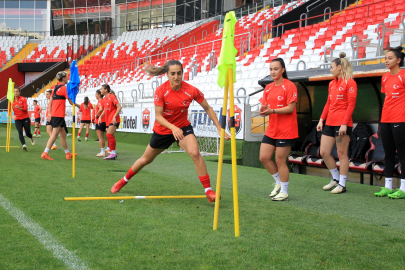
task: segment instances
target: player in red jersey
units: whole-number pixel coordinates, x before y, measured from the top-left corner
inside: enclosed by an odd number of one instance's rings
[[[273,59],[270,65],[270,74],[274,82],[266,86],[263,92],[263,96],[261,100],[260,116],[269,116],[269,123],[261,144],[260,151],[260,160],[266,169],[272,176],[276,182],[272,191],[269,196],[275,201],[282,201],[288,199],[289,170],[286,162],[292,147],[295,143],[295,139],[299,137],[298,132],[298,128],[296,112],[297,94],[297,88],[288,78],[284,62],[281,58]],[[275,152],[275,157],[276,163],[272,162],[272,157]]]
[[[38,105],[38,101],[36,100],[33,101],[34,107],[34,112],[35,124],[35,128],[34,137],[41,137],[40,130],[40,114],[42,110],[40,106]]]
[[[52,90],[51,89],[47,89],[49,90],[46,90],[46,97],[48,100],[48,106],[46,110],[46,119],[48,116],[49,101],[52,94]],[[50,138],[52,134],[52,126],[50,122],[48,121],[46,121],[46,130]],[[54,141],[52,148],[51,146],[51,150],[56,150],[57,148],[57,146],[55,142]]]
[[[31,126],[31,122],[29,118],[28,111],[28,107],[26,98],[20,95],[21,93],[19,87],[15,87],[14,90],[14,100],[12,104],[12,108],[14,113],[13,118],[15,122],[15,126],[19,134],[19,138],[22,145],[23,150],[27,151],[27,147],[25,143],[25,139],[23,133],[23,127],[24,129],[27,137],[29,137],[31,141],[32,146],[33,144],[34,146],[35,142],[32,135],[30,131],[31,129],[30,124]]]
[[[380,192],[374,193],[375,195],[380,197],[387,196],[393,199],[398,199],[405,198],[405,70],[400,68],[404,66],[404,56],[402,46],[388,50],[385,56],[385,66],[391,70],[382,77],[381,92],[385,94],[385,99],[382,111],[380,126],[381,137],[385,154],[384,160],[385,162],[385,187],[382,187]],[[401,166],[401,183],[400,188],[394,191],[392,187],[392,183],[395,166],[396,155],[398,156]]]
[[[103,95],[102,95],[100,90],[96,90],[96,98],[98,102],[94,111],[94,115],[93,119],[96,119],[96,130],[101,150],[96,156],[99,157],[104,157],[105,155],[105,143],[104,134],[106,130],[106,124],[105,115],[101,116],[103,112],[104,108],[104,100]]]
[[[50,149],[58,136],[59,132],[61,134],[60,137],[61,143],[66,155],[66,159],[70,159],[74,156],[69,152],[67,145],[66,138],[66,133],[63,127],[66,127],[65,118],[66,100],[68,100],[71,105],[79,107],[79,106],[73,103],[68,97],[66,85],[68,81],[66,72],[62,71],[57,73],[56,77],[58,81],[58,83],[55,87],[50,98],[48,109],[48,113],[47,120],[51,123],[52,127],[52,132],[51,136],[48,141],[45,149],[41,156],[41,158],[49,160],[53,160],[48,154]]]
[[[324,191],[334,188],[331,192],[333,194],[338,194],[346,192],[346,181],[349,169],[348,149],[353,126],[352,115],[355,107],[357,94],[357,85],[353,79],[352,65],[344,58],[346,53],[340,53],[340,57],[332,61],[330,70],[335,79],[329,83],[329,93],[327,101],[317,126],[317,130],[322,132],[320,153],[327,167],[330,171],[332,176],[331,182],[323,187]],[[337,148],[337,153],[340,164],[340,174],[337,168],[335,159],[330,155],[335,144]],[[326,118],[326,124],[323,123]]]
[[[80,142],[80,135],[84,127],[85,125],[86,127],[86,132],[85,141],[89,140],[88,139],[90,125],[92,122],[92,117],[91,110],[95,111],[93,105],[89,102],[89,98],[87,97],[84,98],[84,104],[83,102],[80,106],[79,112],[81,112],[82,113],[81,118],[81,123],[80,128],[78,132],[78,136],[77,138]]]
[[[143,155],[129,169],[127,175],[112,186],[111,193],[119,192],[122,187],[136,174],[145,166],[153,161],[156,157],[173,143],[177,141],[178,145],[188,153],[194,162],[197,173],[202,184],[209,202],[215,202],[216,193],[211,189],[210,181],[205,162],[200,154],[197,141],[195,136],[189,136],[194,134],[193,129],[190,123],[187,119],[188,109],[193,100],[197,101],[204,109],[209,117],[214,123],[220,133],[221,128],[215,112],[208,104],[204,97],[203,93],[196,88],[187,83],[182,81],[183,73],[183,68],[181,62],[174,60],[170,60],[161,67],[148,66],[145,71],[154,76],[158,76],[167,73],[169,80],[157,88],[155,94],[154,99],[156,120],[154,124],[153,135]],[[228,133],[225,139],[229,139]]]
[[[103,112],[100,117],[105,117],[106,124],[107,128],[107,139],[108,145],[110,152],[109,156],[105,157],[106,160],[113,159],[117,159],[116,148],[116,141],[114,135],[116,131],[120,124],[120,119],[119,114],[122,108],[116,96],[110,92],[112,91],[108,84],[103,84],[100,90],[101,94],[105,97],[104,100],[104,108]]]

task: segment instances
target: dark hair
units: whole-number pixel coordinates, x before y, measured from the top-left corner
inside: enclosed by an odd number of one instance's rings
[[[158,76],[167,73],[169,70],[169,66],[176,65],[182,66],[181,67],[182,73],[183,71],[183,67],[181,62],[177,60],[168,60],[162,67],[152,66],[154,65],[149,65],[145,68],[145,72],[152,76]]]
[[[15,85],[14,90],[16,89],[20,92],[22,91],[20,89],[17,85],[16,87]]]
[[[285,70],[282,75],[284,77],[282,78],[288,79],[286,68],[284,60],[281,58],[275,58],[277,59],[273,59],[271,62],[271,63],[274,62],[279,62],[281,64],[282,68],[286,69]]]
[[[45,91],[47,92],[45,93],[50,93],[51,95],[52,91],[53,90],[49,89]]]
[[[32,101],[38,103],[38,101],[36,100],[34,100]]]
[[[345,60],[346,55],[343,51],[339,54],[339,58],[334,59],[332,62],[333,64],[334,62],[336,66],[341,66],[341,76],[345,79],[352,79],[353,77],[353,69],[350,63],[346,58]]]
[[[102,87],[107,90],[108,93],[112,92],[111,91],[111,89],[109,85],[107,84],[103,84]]]
[[[88,96],[84,97],[84,104],[87,106],[89,102],[89,98],[87,97]]]
[[[100,95],[101,97],[102,99],[103,97],[103,95],[102,95],[100,90],[96,90],[96,93]]]
[[[400,63],[399,64],[400,67],[404,66],[404,58],[405,54],[401,51],[403,51],[403,47],[401,46],[397,46],[399,47],[392,48],[387,51],[389,52],[393,52],[397,58],[401,59]]]

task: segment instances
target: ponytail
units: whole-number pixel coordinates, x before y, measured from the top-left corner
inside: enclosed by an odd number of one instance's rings
[[[162,67],[152,66],[154,65],[149,65],[145,68],[145,72],[152,76],[157,76],[162,75],[168,72],[169,68],[170,67],[168,66],[177,65],[181,66],[182,73],[183,71],[183,67],[181,62],[176,60],[168,60]]]
[[[84,99],[84,103],[87,108],[89,102],[89,98],[86,96]]]
[[[286,69],[285,70],[282,75],[284,79],[288,79],[286,68],[284,60],[281,58],[278,58],[274,59],[270,62],[279,62],[281,64],[282,68]]]
[[[354,78],[353,77],[353,69],[350,63],[346,58],[345,60],[346,55],[343,51],[339,54],[339,58],[334,59],[332,62],[336,64],[336,66],[341,66],[341,77],[346,80]]]
[[[387,51],[389,52],[393,52],[396,56],[398,58],[402,60],[400,62],[399,65],[401,67],[405,66],[404,65],[404,58],[405,54],[401,51],[403,51],[403,47],[401,46],[397,46],[399,47],[392,48]]]

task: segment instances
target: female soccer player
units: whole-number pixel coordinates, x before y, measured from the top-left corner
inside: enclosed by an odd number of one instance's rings
[[[103,158],[107,160],[117,158],[116,149],[116,141],[114,135],[120,123],[120,119],[119,114],[122,108],[117,98],[114,94],[111,94],[111,87],[107,84],[103,84],[100,91],[103,96],[105,96],[104,104],[104,108],[103,112],[100,117],[106,116],[105,117],[107,129],[107,139],[108,145],[110,149],[110,153],[108,157]]]
[[[323,187],[324,191],[334,188],[331,192],[333,194],[338,194],[346,192],[346,181],[349,168],[348,148],[353,126],[352,115],[355,107],[357,94],[357,85],[353,79],[352,65],[344,58],[346,54],[341,52],[340,57],[332,61],[330,73],[336,78],[329,83],[329,93],[327,101],[317,126],[317,130],[322,132],[320,153],[327,167],[333,176],[331,182]],[[337,168],[335,159],[331,155],[332,149],[336,143],[337,151],[340,164],[340,175]],[[325,127],[323,122],[326,119]]]
[[[40,114],[42,110],[40,106],[38,104],[37,100],[34,100],[33,103],[35,107],[34,108],[35,127],[34,137],[41,137],[40,130]]]
[[[21,93],[19,88],[15,86],[14,91],[14,100],[12,106],[12,107],[14,114],[13,118],[15,122],[15,126],[19,134],[19,138],[22,145],[23,150],[27,151],[27,147],[25,143],[25,139],[23,133],[23,127],[25,128],[26,134],[30,139],[31,140],[31,144],[34,146],[35,142],[31,133],[31,126],[30,128],[31,122],[28,113],[28,108],[27,101],[25,97],[20,96]]]
[[[96,119],[96,131],[98,138],[101,150],[96,156],[99,157],[104,157],[105,155],[105,143],[104,134],[106,130],[106,125],[105,116],[100,117],[100,116],[103,112],[104,108],[104,100],[100,90],[97,90],[95,95],[98,102],[94,111],[94,119]]]
[[[48,100],[48,106],[46,110],[46,118],[48,117],[49,101],[52,94],[52,90],[51,89],[47,89],[49,90],[46,90],[46,97]],[[46,121],[46,129],[47,133],[51,138],[52,130],[52,126],[50,122]],[[52,148],[51,146],[51,150],[56,150],[57,148],[57,146],[55,142],[54,141]]]
[[[41,158],[48,160],[53,160],[49,155],[49,151],[51,147],[60,133],[60,137],[61,143],[66,155],[66,159],[70,159],[74,156],[69,151],[67,146],[66,137],[66,133],[64,129],[66,125],[65,120],[66,98],[71,105],[79,107],[79,106],[73,103],[68,97],[66,85],[68,81],[66,72],[62,71],[57,73],[56,77],[58,81],[58,83],[55,87],[49,101],[47,122],[48,120],[52,126],[52,132],[51,136],[48,141],[45,149],[41,156]]]
[[[80,135],[84,127],[85,125],[86,127],[86,132],[85,141],[87,141],[88,140],[89,130],[90,125],[92,121],[92,119],[91,110],[95,110],[94,109],[93,105],[89,102],[89,98],[87,97],[84,98],[84,104],[83,102],[80,106],[79,112],[83,113],[82,114],[81,117],[81,123],[80,128],[78,132],[78,136],[77,138],[80,142]]]
[[[398,199],[405,198],[405,111],[405,70],[401,69],[404,65],[404,55],[402,46],[388,50],[385,56],[385,65],[391,71],[382,77],[381,92],[385,94],[385,97],[380,124],[380,130],[385,156],[385,187],[382,187],[380,192],[374,193],[375,195],[380,197],[387,196],[393,199]],[[398,155],[401,166],[401,183],[400,188],[395,191],[392,190],[392,183],[395,165],[395,155]]]
[[[111,193],[119,192],[122,187],[136,174],[145,166],[150,163],[163,151],[169,147],[173,143],[177,141],[178,145],[188,153],[194,162],[197,173],[202,184],[209,202],[215,202],[216,193],[211,188],[210,181],[205,162],[200,154],[196,138],[194,135],[193,129],[190,123],[187,119],[188,109],[193,100],[197,101],[204,109],[209,117],[214,123],[220,133],[221,127],[214,111],[208,104],[204,97],[203,93],[196,88],[187,83],[182,81],[183,73],[183,67],[180,61],[170,60],[161,67],[148,66],[145,71],[154,76],[158,76],[167,73],[169,80],[157,88],[155,94],[154,99],[156,119],[153,130],[154,132],[149,144],[144,153],[129,169],[127,175],[112,186]],[[225,139],[229,139],[228,133]]]
[[[269,194],[273,201],[282,201],[288,199],[289,170],[286,161],[296,138],[298,138],[298,128],[296,112],[297,94],[297,87],[288,79],[284,61],[281,58],[273,59],[270,65],[270,74],[274,82],[265,87],[261,101],[260,115],[265,117],[269,115],[269,120],[268,127],[263,138],[260,149],[260,160],[269,173],[270,173],[276,182],[273,191]],[[275,152],[275,157],[276,163],[272,162],[272,157]]]

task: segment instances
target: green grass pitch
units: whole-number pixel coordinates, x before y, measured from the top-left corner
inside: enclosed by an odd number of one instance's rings
[[[137,144],[137,136],[133,134],[133,143],[117,142],[118,160],[106,161],[95,156],[100,150],[93,137],[88,141],[77,142],[76,178],[72,178],[71,160],[67,162],[58,140],[59,149],[50,153],[55,161],[47,161],[40,158],[48,137],[45,132],[34,147],[28,144],[28,153],[19,148],[12,148],[8,154],[0,147],[0,194],[7,199],[48,232],[69,251],[74,252],[90,269],[405,269],[405,200],[392,200],[373,197],[373,192],[378,191],[378,187],[349,183],[347,194],[332,195],[321,188],[329,179],[305,175],[291,174],[289,190],[290,200],[286,202],[273,202],[268,197],[273,179],[264,169],[238,166],[240,218],[240,238],[234,237],[231,168],[231,164],[224,164],[221,206],[218,231],[212,231],[214,206],[205,199],[100,201],[66,202],[63,197],[101,196],[164,195],[203,195],[203,191],[190,158],[185,153],[163,154],[132,179],[128,185],[117,195],[110,195],[110,187],[125,174],[129,167],[143,153],[146,144]],[[0,269],[68,269],[64,263],[57,258],[0,206]],[[206,158],[212,185],[215,190],[217,171],[216,157]],[[0,145],[5,145],[6,137],[5,125],[0,125]],[[11,145],[19,146],[18,136],[13,124]],[[67,142],[71,149],[71,137]]]

